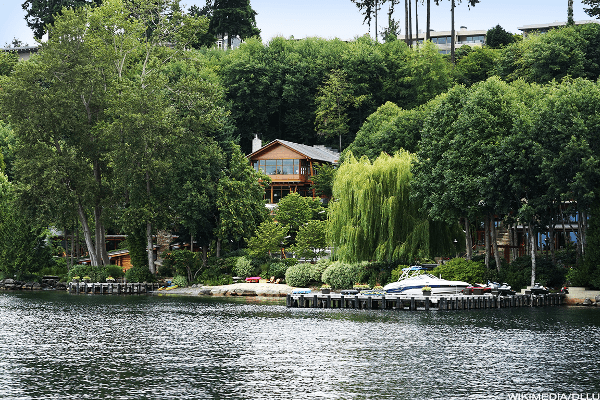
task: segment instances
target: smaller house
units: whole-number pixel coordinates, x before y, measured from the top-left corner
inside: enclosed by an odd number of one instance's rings
[[[271,204],[275,204],[288,194],[294,192],[307,197],[315,197],[314,190],[310,187],[313,183],[312,178],[316,173],[316,165],[335,164],[339,161],[339,153],[332,149],[322,146],[310,146],[277,139],[262,147],[261,142],[256,135],[252,144],[252,153],[247,156],[254,168],[262,171],[271,178],[272,182],[265,190],[265,200]]]

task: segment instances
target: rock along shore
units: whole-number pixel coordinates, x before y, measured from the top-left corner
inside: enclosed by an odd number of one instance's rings
[[[276,297],[284,297],[292,292],[294,288],[285,284],[259,283],[236,283],[236,284],[217,286],[201,286],[171,289],[167,291],[165,290],[156,292],[161,295],[176,295],[199,296],[253,296]]]

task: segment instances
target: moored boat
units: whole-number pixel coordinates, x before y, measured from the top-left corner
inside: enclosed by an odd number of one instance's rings
[[[462,293],[462,290],[470,286],[469,283],[461,281],[451,281],[443,279],[427,273],[416,275],[390,283],[383,288],[386,293],[410,295],[416,296],[421,295],[423,287],[431,287],[431,295],[449,295]]]

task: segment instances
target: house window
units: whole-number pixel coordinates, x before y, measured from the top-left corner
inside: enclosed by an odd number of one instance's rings
[[[257,160],[252,163],[253,167],[257,170],[263,171],[266,175],[286,175],[299,174],[301,160],[295,159],[280,159],[278,160]]]

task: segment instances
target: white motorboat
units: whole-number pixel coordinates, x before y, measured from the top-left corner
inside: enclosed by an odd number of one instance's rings
[[[422,291],[423,287],[431,287],[431,295],[449,295],[462,293],[462,290],[469,286],[469,283],[460,281],[450,281],[425,273],[423,273],[405,278],[401,277],[398,281],[390,283],[384,287],[384,292],[392,294],[399,294],[417,296],[422,295]]]

